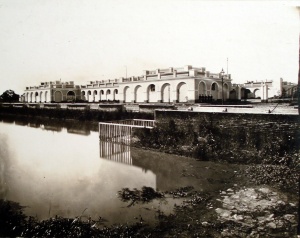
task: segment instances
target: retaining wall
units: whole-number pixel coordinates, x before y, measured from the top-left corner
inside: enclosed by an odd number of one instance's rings
[[[155,119],[157,123],[168,123],[169,120],[174,120],[178,126],[185,127],[189,122],[195,125],[202,124],[208,124],[214,126],[219,126],[223,128],[248,127],[258,127],[260,130],[264,128],[267,129],[273,126],[277,127],[281,125],[281,126],[286,127],[299,127],[300,118],[299,115],[268,114],[242,113],[227,113],[205,112],[186,111],[168,110],[155,110]]]

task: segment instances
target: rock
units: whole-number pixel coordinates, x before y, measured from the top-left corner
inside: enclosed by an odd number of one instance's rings
[[[253,231],[250,233],[250,237],[259,237],[259,235],[257,231]]]
[[[202,226],[206,227],[210,224],[209,223],[205,221],[201,223],[202,225]]]
[[[228,218],[231,214],[232,212],[221,208],[218,208],[214,210],[219,214],[220,217],[224,218]]]
[[[276,224],[273,222],[271,222],[266,225],[266,226],[273,229],[276,229]]]
[[[241,215],[234,214],[233,217],[235,220],[240,221],[244,219],[245,218]]]
[[[224,211],[224,212],[220,214],[221,217],[226,218],[230,217],[232,213],[231,211],[225,210]]]
[[[223,209],[219,208],[216,208],[215,210],[218,214],[222,213]]]
[[[270,193],[270,189],[266,188],[260,188],[259,191],[266,194]]]
[[[278,202],[277,200],[277,205],[285,205],[285,202],[281,200],[279,200]]]
[[[259,223],[264,223],[266,220],[266,218],[262,216],[261,216],[257,217],[258,224]]]
[[[231,205],[224,204],[224,207],[229,210],[231,210],[231,211],[235,209],[235,206]]]
[[[283,216],[284,219],[292,223],[295,223],[296,222],[295,215],[289,214],[287,214]]]
[[[232,235],[232,234],[228,229],[224,229],[221,233],[221,237],[231,237]]]
[[[277,220],[276,223],[276,228],[283,228],[285,225],[283,221],[281,220]]]
[[[273,216],[274,218],[274,214],[269,215],[266,219],[268,221],[273,221],[274,220]]]

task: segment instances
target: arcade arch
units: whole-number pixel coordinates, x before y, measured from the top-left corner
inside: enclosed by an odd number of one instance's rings
[[[118,95],[118,90],[116,88],[113,92],[113,99],[115,102],[116,98],[117,93]]]
[[[215,81],[211,86],[211,95],[214,100],[217,100],[218,98],[219,91],[219,87],[217,83]]]
[[[177,101],[180,102],[188,102],[188,91],[187,84],[183,82],[182,82],[178,84],[177,87]]]
[[[237,99],[237,91],[234,89],[233,88],[230,92],[229,97],[229,99]]]
[[[91,98],[91,93],[90,89],[87,93],[87,101],[90,102]]]
[[[96,100],[96,95],[98,94],[96,89],[95,91],[94,89],[93,94],[93,102],[97,101]]]
[[[99,98],[100,102],[102,100],[104,100],[103,95],[104,95],[104,91],[102,90],[100,90],[99,94]]]
[[[36,91],[34,95],[35,95],[34,101],[35,100],[36,103],[38,100],[39,93],[37,92]]]
[[[201,81],[198,86],[198,96],[205,96],[207,92],[206,89],[206,84],[202,81]]]
[[[154,84],[150,84],[147,88],[147,101],[150,102],[155,102],[157,101],[156,96],[156,86]]]
[[[67,94],[67,101],[75,101],[76,97],[76,95],[74,91],[69,91]]]
[[[127,103],[125,102],[130,102],[130,90],[129,86],[126,86],[124,89],[124,94],[123,92],[124,96],[124,102]]]
[[[170,84],[168,83],[166,83],[162,85],[161,92],[161,96],[162,102],[166,103],[170,103],[170,99],[171,101],[170,96],[171,96],[170,89]]]
[[[85,91],[82,91],[81,94],[81,98],[82,100],[86,100],[86,98],[85,93],[86,95]]]
[[[229,97],[229,87],[227,83],[223,84],[223,90],[224,100],[227,100]]]
[[[261,96],[261,90],[257,88],[255,90],[254,88],[253,94],[253,98],[260,98]]]
[[[42,98],[43,92],[40,92],[40,97],[39,95],[40,99],[39,101],[42,102]]]
[[[110,100],[111,90],[109,88],[106,92],[106,100]]]
[[[143,96],[142,89],[141,85],[137,85],[135,88],[134,93],[134,101],[138,103],[141,102],[143,102]]]
[[[48,91],[46,91],[45,94],[44,98],[46,103],[48,100]]]

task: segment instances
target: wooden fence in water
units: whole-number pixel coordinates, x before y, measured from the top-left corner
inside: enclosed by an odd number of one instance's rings
[[[153,120],[152,120],[130,119],[132,120],[124,120],[108,122],[100,122],[99,125],[99,134],[100,140],[109,141],[115,142],[118,143],[130,144],[132,136],[132,132],[134,128],[145,128],[152,129],[154,126],[155,121]]]

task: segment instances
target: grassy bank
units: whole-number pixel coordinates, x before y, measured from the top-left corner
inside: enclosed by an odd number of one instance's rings
[[[182,155],[194,158],[198,160],[223,162],[228,163],[246,164],[250,167],[244,172],[254,181],[258,184],[271,184],[277,186],[282,189],[297,193],[298,189],[297,187],[300,169],[300,130],[298,122],[289,124],[283,123],[265,123],[249,125],[246,127],[241,124],[232,125],[231,127],[218,124],[213,124],[209,121],[198,124],[184,120],[185,126],[179,126],[172,118],[168,122],[158,123],[153,130],[145,129],[139,129],[134,132],[134,145],[147,149],[152,149],[167,153]]]

